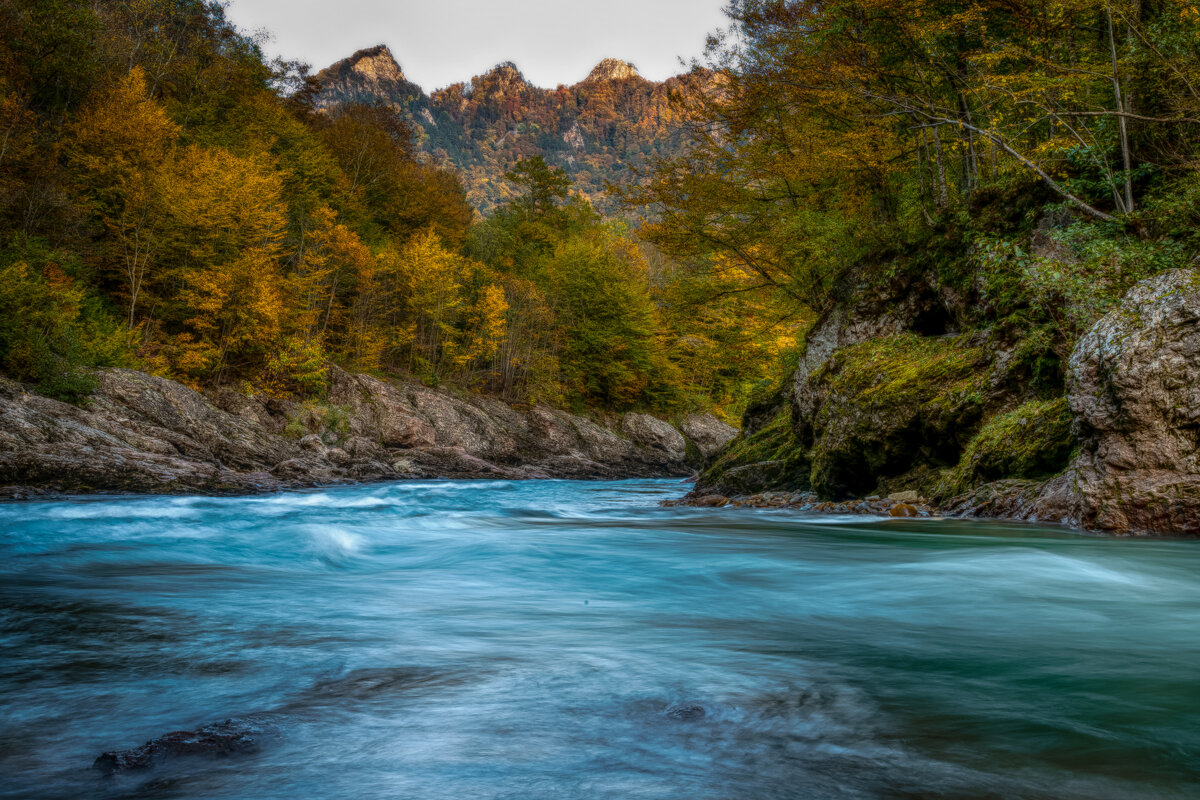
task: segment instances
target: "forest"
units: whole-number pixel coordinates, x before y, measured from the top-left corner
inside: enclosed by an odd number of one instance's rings
[[[329,363],[377,375],[419,379],[429,385],[495,393],[514,403],[546,403],[583,410],[644,409],[667,413],[709,408],[733,418],[793,342],[798,316],[743,276],[688,270],[639,237],[629,222],[602,218],[562,172],[534,154],[514,162],[506,176],[508,201],[483,218],[467,202],[460,177],[417,153],[412,123],[384,104],[349,103],[319,110],[320,85],[305,65],[265,59],[260,41],[236,29],[219,3],[206,0],[5,0],[0,12],[0,371],[54,397],[81,402],[94,384],[88,369],[114,365],[140,369],[199,388],[232,387],[249,395],[321,399]]]
[[[731,496],[777,489],[810,490],[827,500],[907,493],[959,511],[1034,517],[1114,529],[1190,530],[1194,522],[1195,400],[1187,398],[1196,317],[1145,310],[1112,316],[1136,286],[1175,286],[1167,295],[1185,303],[1200,247],[1200,13],[1190,2],[1099,0],[988,2],[742,0],[729,4],[730,27],[710,40],[706,62],[721,78],[721,91],[690,97],[690,146],[679,156],[661,160],[624,194],[628,202],[657,210],[641,234],[670,260],[739,275],[816,318],[790,353],[799,363],[775,388],[752,398],[741,438],[705,472],[697,492]],[[1084,486],[1085,500],[1054,501],[1055,486],[1067,496]],[[1158,435],[1180,443],[1158,451],[1152,443]],[[1144,370],[1152,379],[1117,375],[1121,369]]]
[[[1196,257],[1200,191],[1196,144],[1200,113],[1200,11],[1183,1],[990,2],[737,0],[728,6],[729,28],[712,36],[702,70],[713,79],[678,83],[671,97],[683,149],[650,158],[615,195],[625,206],[619,217],[603,217],[560,169],[532,150],[506,171],[504,201],[484,217],[468,204],[461,177],[418,151],[412,122],[388,105],[353,102],[319,109],[320,85],[305,65],[266,59],[259,41],[232,26],[220,3],[207,0],[5,0],[0,12],[0,370],[52,396],[78,401],[88,396],[94,366],[131,366],[202,388],[230,386],[249,394],[320,399],[328,365],[581,410],[715,411],[731,420],[768,395],[804,347],[804,327],[848,293],[910,273],[935,273],[942,290],[970,299],[953,329],[987,328],[1018,342],[1037,400],[1060,411],[1064,365],[1077,338],[1137,280]]]
[[[627,199],[659,211],[645,238],[682,263],[718,255],[726,266],[818,313],[844,294],[846,279],[877,283],[905,271],[934,271],[945,288],[977,295],[977,320],[1039,330],[1053,352],[1065,357],[1076,337],[1134,282],[1158,270],[1187,263],[1197,255],[1200,121],[1200,10],[1184,1],[1068,0],[1064,2],[928,2],[924,0],[851,0],[828,3],[790,0],[738,0],[729,5],[730,29],[710,39],[707,60],[722,78],[720,91],[690,97],[690,147],[682,157],[660,160]]]

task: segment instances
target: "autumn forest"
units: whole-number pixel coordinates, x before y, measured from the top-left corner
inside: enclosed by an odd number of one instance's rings
[[[1200,96],[1199,12],[1185,2],[987,2],[738,0],[691,77],[654,90],[636,74],[604,76],[606,89],[545,92],[535,124],[520,114],[529,86],[487,106],[487,82],[442,91],[439,108],[457,107],[454,125],[482,133],[450,145],[448,114],[361,93],[332,102],[321,81],[306,65],[272,60],[210,0],[4,0],[0,22],[0,370],[55,397],[86,398],[93,366],[131,366],[203,388],[228,385],[250,394],[320,398],[328,365],[581,410],[715,411],[733,421],[772,390],[802,348],[804,330],[849,284],[879,282],[934,263],[946,285],[981,297],[976,325],[1008,326],[1019,336],[1052,398],[1074,340],[1136,279],[1193,257],[1200,181],[1195,165]],[[1048,210],[1064,221],[1052,235],[1071,259],[1034,258],[1015,244]],[[636,98],[654,126],[621,123],[621,112]],[[600,159],[581,188],[571,177],[590,153]],[[498,187],[468,200],[467,185]]]

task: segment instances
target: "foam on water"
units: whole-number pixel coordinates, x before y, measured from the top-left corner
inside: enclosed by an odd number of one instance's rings
[[[435,481],[330,489],[248,498],[110,498],[0,505],[0,797],[195,798],[738,798],[1192,798],[1200,795],[1200,554],[1194,542],[1108,540],[1025,526],[657,507],[684,489],[672,480],[605,483]],[[86,769],[98,753],[233,717],[250,718],[278,733],[259,752],[238,759],[166,761],[153,770],[105,779]]]

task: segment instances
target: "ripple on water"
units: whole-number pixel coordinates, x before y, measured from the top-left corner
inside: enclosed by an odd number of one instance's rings
[[[459,798],[1021,798],[1086,800],[1200,797],[1200,554],[1194,542],[1132,542],[1098,539],[1018,525],[659,508],[657,502],[682,492],[678,481],[574,482],[429,481],[237,498],[94,498],[0,506],[0,797]],[[86,768],[101,751],[134,747],[173,730],[196,730],[230,718],[263,720],[280,734],[256,753],[218,761],[169,759],[148,773],[99,778]]]

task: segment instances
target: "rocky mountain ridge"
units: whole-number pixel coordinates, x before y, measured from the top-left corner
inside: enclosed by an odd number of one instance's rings
[[[618,59],[604,59],[578,84],[545,89],[530,85],[514,63],[502,63],[485,73],[429,94],[407,79],[391,51],[384,44],[360,51],[316,74],[320,89],[314,104],[324,113],[333,113],[338,106],[349,103],[382,104],[399,111],[413,126],[417,148],[433,161],[456,170],[462,177],[472,205],[484,212],[511,198],[512,189],[502,177],[520,158],[541,154],[549,163],[564,168],[577,189],[602,211],[613,211],[616,205],[606,193],[607,184],[625,185],[631,178],[629,167],[645,167],[654,157],[674,154],[683,146],[682,113],[674,98],[685,91],[702,90],[713,82],[712,74],[699,69],[660,83],[644,79],[633,65]]]

